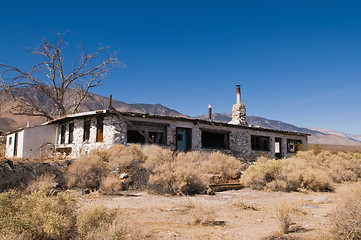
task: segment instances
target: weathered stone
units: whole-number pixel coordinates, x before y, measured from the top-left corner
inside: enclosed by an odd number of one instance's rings
[[[318,197],[314,199],[313,202],[315,204],[319,204],[328,203],[329,201],[327,197]]]
[[[120,174],[119,178],[121,179],[125,179],[129,177],[130,176],[126,173],[121,173],[123,174]]]

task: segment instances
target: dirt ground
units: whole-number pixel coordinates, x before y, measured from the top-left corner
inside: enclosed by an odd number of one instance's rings
[[[123,196],[102,196],[96,193],[79,196],[82,207],[101,205],[112,208],[118,207],[124,214],[125,227],[127,231],[127,238],[132,239],[238,239],[270,239],[270,236],[281,236],[280,222],[277,216],[277,212],[290,206],[293,210],[291,217],[292,221],[291,233],[287,234],[288,238],[272,238],[276,239],[326,239],[330,230],[330,213],[334,209],[342,191],[348,184],[338,185],[334,192],[317,192],[303,193],[293,192],[289,193],[279,192],[258,191],[249,189],[234,190],[222,192],[217,192],[215,196],[209,195],[185,196],[178,197],[174,196],[163,196],[155,195],[144,192],[129,192]],[[314,200],[322,200],[323,197],[324,202],[314,204]]]

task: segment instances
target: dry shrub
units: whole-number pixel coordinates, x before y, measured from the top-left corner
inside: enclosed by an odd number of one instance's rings
[[[119,209],[109,209],[103,206],[97,206],[84,209],[78,214],[77,219],[77,223],[78,239],[94,240],[101,239],[107,240],[116,239],[122,239],[124,232],[124,228]]]
[[[53,174],[45,173],[29,183],[29,184],[25,191],[29,193],[32,193],[38,191],[45,186],[49,186],[53,188],[55,188],[58,184],[56,181],[56,176]]]
[[[123,190],[127,190],[128,188],[129,183],[128,179],[125,179],[123,180],[116,176],[108,176],[104,178],[101,183],[100,189],[99,189],[102,194],[116,194]]]
[[[0,235],[9,235],[10,233],[14,236],[22,237],[26,239],[68,239],[74,234],[75,228],[75,213],[76,209],[75,200],[69,195],[65,193],[60,193],[55,196],[48,196],[49,186],[44,186],[42,189],[29,195],[23,196],[18,192],[12,190],[8,192],[0,194],[0,226],[2,226]]]
[[[49,191],[49,186],[45,186],[39,190],[27,195],[22,195],[19,191],[11,190],[4,193],[0,193],[0,239],[89,239],[121,239],[124,235],[125,224],[122,221],[119,208],[111,210],[102,206],[83,209],[79,212],[75,199],[70,194],[63,192],[50,196],[46,193]]]
[[[235,199],[232,204],[235,208],[242,210],[248,210],[259,211],[259,208],[253,204],[250,204],[245,202],[241,199]]]
[[[145,162],[143,166],[148,169],[152,170],[156,167],[165,163],[173,160],[174,156],[173,152],[169,149],[165,148],[155,145],[145,145],[142,147],[143,153],[146,157],[146,158]]]
[[[292,215],[295,211],[295,207],[288,204],[284,201],[283,200],[276,208],[276,214],[280,224],[280,226],[282,233],[286,234],[290,232],[292,223]]]
[[[215,209],[209,206],[203,205],[199,203],[195,203],[189,200],[186,204],[186,210],[187,214],[191,217],[191,224],[198,225],[208,225],[206,226],[213,225],[217,225],[218,221],[214,220],[216,219],[216,214]]]
[[[202,171],[208,174],[217,175],[221,177],[222,181],[227,182],[228,179],[232,179],[239,178],[240,176],[240,171],[244,170],[244,166],[241,162],[241,161],[234,157],[217,151],[218,152],[213,152],[208,155],[207,153],[201,153],[205,155],[207,155],[200,159],[201,161],[201,167]]]
[[[15,160],[11,162],[0,161],[0,192],[15,188],[19,190],[23,190],[28,187],[29,184],[42,175],[46,174],[55,176],[55,180],[60,186],[64,186],[64,174],[61,166],[51,163],[36,163],[25,161],[17,161]]]
[[[161,165],[156,167],[153,171],[153,175],[150,176],[149,181],[149,189],[155,193],[164,194],[180,195],[184,194],[187,195],[191,195],[199,193],[203,193],[206,189],[206,180],[199,171],[195,168],[194,164],[180,161],[175,161],[173,162],[166,162]]]
[[[194,152],[180,153],[176,156],[171,154],[171,151],[166,149],[162,151],[160,151],[148,148],[146,151],[148,156],[145,165],[150,167],[153,172],[149,179],[149,188],[153,191],[157,193],[163,194],[167,193],[176,195],[185,194],[190,195],[204,192],[211,179],[211,176],[218,175],[225,181],[231,178],[235,178],[239,177],[240,172],[244,167],[240,160],[228,155],[218,152],[209,153],[207,152]],[[160,162],[156,162],[158,158]]]
[[[108,161],[113,165],[120,168],[121,169],[126,169],[132,166],[139,165],[139,164],[144,162],[146,157],[145,156],[142,151],[142,149],[140,145],[135,144],[127,147],[123,145],[115,145],[111,148],[107,150],[102,150],[105,152],[109,155]]]
[[[351,240],[361,239],[361,182],[350,185],[341,195],[341,199],[337,202],[337,206],[335,210],[331,216],[331,222],[333,226],[332,233],[335,239],[344,239]]]
[[[248,187],[250,187],[254,189],[263,189],[271,182],[276,180],[281,172],[283,161],[277,160],[269,160],[263,157],[259,158],[258,159],[257,164],[249,167],[241,177],[241,183]]]
[[[108,174],[109,170],[109,163],[105,162],[101,155],[95,154],[101,151],[97,151],[96,153],[91,153],[87,156],[84,155],[79,158],[79,160],[71,164],[66,175],[67,185],[70,188],[77,187],[81,188],[98,189],[100,185],[103,178]]]
[[[356,153],[333,153],[326,151],[321,151],[316,154],[312,151],[300,151],[294,156],[288,159],[274,160],[268,160],[264,158],[259,158],[256,165],[249,167],[241,177],[241,183],[248,187],[256,189],[267,189],[275,191],[305,191],[309,190],[316,191],[328,191],[333,190],[333,183],[338,183],[344,181],[356,181],[361,178],[361,156]]]

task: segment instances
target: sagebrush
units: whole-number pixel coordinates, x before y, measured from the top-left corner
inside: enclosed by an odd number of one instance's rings
[[[286,159],[275,160],[275,159],[258,158],[256,165],[250,166],[241,177],[241,183],[248,187],[255,189],[267,189],[275,191],[305,191],[309,190],[316,191],[329,191],[334,189],[334,183],[340,183],[344,181],[356,181],[361,178],[361,154],[352,152],[345,153],[341,152],[318,151],[316,152],[312,151],[300,151],[296,155]]]
[[[93,239],[122,239],[125,230],[124,222],[118,209],[109,209],[101,206],[89,208],[80,209],[73,196],[63,191],[55,195],[50,195],[51,187],[44,185],[41,189],[30,194],[24,194],[15,190],[11,190],[0,194],[0,239]]]
[[[347,189],[343,193],[342,191],[341,199],[338,200],[336,208],[331,216],[331,222],[333,226],[332,232],[334,239],[343,239],[352,240],[361,239],[361,182],[357,182],[356,184],[349,185]]]
[[[190,195],[204,192],[212,177],[216,175],[223,181],[227,182],[228,179],[239,178],[241,170],[244,170],[244,166],[239,159],[219,152],[207,153],[209,152],[199,152],[177,153],[165,148],[154,145],[132,145],[128,147],[120,145],[116,145],[111,148],[106,150],[92,150],[89,155],[81,157],[69,167],[67,175],[67,184],[69,188],[73,187],[95,189],[99,189],[106,194],[115,194],[122,190],[135,189],[147,189],[153,192],[163,194],[171,194],[178,195],[183,194]],[[127,177],[119,178],[125,174]]]

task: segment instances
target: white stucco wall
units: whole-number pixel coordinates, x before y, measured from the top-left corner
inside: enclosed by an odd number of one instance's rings
[[[15,133],[13,133],[6,136],[6,146],[5,157],[14,157],[14,153],[15,139]],[[10,140],[11,138],[11,142]]]
[[[43,155],[44,152],[47,148],[46,144],[50,144],[54,145],[55,144],[56,136],[56,125],[51,124],[53,125],[48,125],[40,126],[29,128],[24,129],[23,146],[23,156],[21,157],[36,157],[40,155]]]
[[[39,152],[41,152],[40,148],[43,144],[48,143],[55,144],[56,134],[56,125],[45,125],[43,126],[39,126],[28,128],[23,129],[17,132],[17,154],[16,157],[19,158],[37,157]],[[6,136],[6,148],[5,157],[14,157],[15,139],[15,132]],[[11,145],[10,142],[10,137],[11,139]]]

